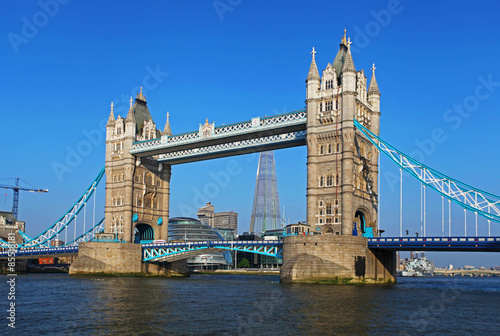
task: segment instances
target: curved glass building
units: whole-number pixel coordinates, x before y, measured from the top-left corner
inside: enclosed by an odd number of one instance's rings
[[[224,238],[215,230],[210,226],[196,219],[185,217],[175,217],[169,219],[168,236],[168,241],[205,241],[224,240]],[[192,269],[203,270],[228,269],[232,264],[232,260],[229,252],[224,252],[222,253],[215,253],[199,255],[197,256],[188,258],[187,261],[188,267]]]

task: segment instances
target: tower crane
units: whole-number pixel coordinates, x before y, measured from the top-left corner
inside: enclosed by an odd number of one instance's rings
[[[14,186],[10,185],[6,185],[0,184],[0,188],[9,189],[15,190],[14,191],[12,212],[15,218],[18,220],[18,216],[19,196],[19,191],[25,191],[43,193],[50,191],[47,189],[38,189],[24,188],[19,186],[19,182],[20,178],[18,177],[16,178],[15,179],[15,184]]]

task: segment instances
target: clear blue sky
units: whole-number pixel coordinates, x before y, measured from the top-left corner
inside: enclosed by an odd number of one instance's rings
[[[304,108],[306,78],[313,45],[320,72],[335,57],[344,27],[353,42],[353,55],[356,69],[369,73],[372,63],[376,63],[378,83],[382,94],[381,136],[404,152],[422,154],[425,163],[463,181],[496,194],[500,193],[498,148],[500,112],[499,18],[500,5],[494,1],[353,1],[349,2],[317,1],[124,1],[116,2],[61,0],[56,9],[54,1],[42,0],[43,6],[37,1],[10,1],[3,4],[4,15],[0,25],[0,57],[3,79],[0,83],[2,132],[0,136],[4,163],[0,169],[0,178],[19,176],[37,187],[51,189],[48,194],[21,193],[20,219],[27,221],[27,232],[34,236],[58,219],[80,195],[104,164],[104,143],[100,126],[108,116],[111,100],[116,105],[115,114],[125,115],[129,99],[143,85],[151,113],[159,128],[163,128],[167,109],[170,113],[173,133],[195,130],[207,118],[219,125]],[[248,229],[254,191],[257,154],[172,167],[171,216],[185,215],[202,201],[198,195],[217,173],[226,171],[228,162],[234,162],[242,169],[210,199],[218,211],[233,210],[239,213],[240,232]],[[306,148],[280,150],[275,153],[281,202],[286,208],[286,218],[293,222],[305,219]],[[382,176],[381,226],[389,234],[399,234],[399,185],[391,182],[398,169],[384,159],[381,164]],[[412,233],[420,230],[420,188],[408,179],[405,183],[405,227]],[[432,258],[438,263],[500,265],[498,254],[434,254]],[[441,235],[441,198],[429,194],[427,209],[428,235]],[[463,213],[457,208],[452,214],[454,234],[463,234]],[[12,204],[11,190],[0,193],[0,209],[10,211]],[[431,146],[429,141],[435,129],[441,129],[446,139]],[[90,148],[84,147],[87,131],[97,136]],[[81,160],[66,160],[70,151],[80,151]],[[454,104],[467,105],[462,116],[453,111]],[[500,235],[500,224],[492,223],[493,234]],[[53,166],[65,165],[69,170],[57,173]],[[480,221],[480,234],[487,234],[485,221]],[[477,89],[483,81],[490,82],[489,89]],[[102,209],[103,191],[98,194],[98,205]],[[475,220],[471,214],[467,223],[472,229]],[[425,153],[418,146],[427,143]],[[0,183],[14,183],[3,178]]]

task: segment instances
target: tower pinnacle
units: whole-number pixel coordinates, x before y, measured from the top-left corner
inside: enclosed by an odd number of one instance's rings
[[[107,125],[114,125],[115,121],[114,112],[114,104],[112,101],[110,106],[111,108],[110,114],[109,116]]]
[[[315,60],[315,56],[316,52],[314,46],[311,53],[312,55],[312,59],[309,71],[307,78],[307,81],[315,79],[316,80],[320,80],[320,78],[319,74]]]
[[[171,136],[172,134],[170,125],[169,120],[169,111],[167,111],[166,117],[167,115],[166,123],[163,131],[162,134],[163,135]]]
[[[140,88],[140,93],[138,93],[136,99],[142,100],[142,101],[146,102],[146,98],[143,94],[142,89],[142,85]]]
[[[342,68],[342,72],[356,72],[356,71],[352,57],[350,46],[353,43],[349,40],[351,39],[349,38],[343,43],[347,46],[347,50],[344,63]]]
[[[133,108],[132,101],[133,103],[133,99],[134,98],[130,97],[130,105],[129,110],[127,116],[125,120],[126,123],[130,123],[131,122],[136,123],[136,120]]]
[[[372,71],[372,77],[369,85],[368,94],[379,94],[380,96],[380,93],[376,79],[375,74],[375,72],[376,68],[374,62],[373,65],[371,69]]]

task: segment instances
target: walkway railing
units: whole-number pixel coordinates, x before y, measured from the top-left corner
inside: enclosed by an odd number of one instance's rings
[[[165,139],[156,139],[138,142],[134,143],[130,152],[134,154],[157,149],[183,145],[210,140],[249,133],[263,131],[293,125],[302,124],[306,122],[306,109],[263,118],[258,117],[251,120],[217,127],[214,128],[214,134],[208,137],[201,137],[198,131],[194,131],[170,136]]]

